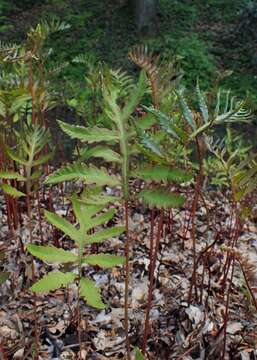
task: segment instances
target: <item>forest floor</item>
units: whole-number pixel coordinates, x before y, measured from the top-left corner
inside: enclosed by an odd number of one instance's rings
[[[165,215],[155,277],[156,286],[154,290],[152,308],[150,315],[151,331],[148,342],[148,359],[163,360],[222,359],[224,340],[224,317],[227,298],[227,288],[231,287],[229,302],[229,314],[227,328],[226,359],[237,360],[252,360],[257,358],[257,316],[238,263],[235,263],[235,270],[232,282],[229,273],[224,292],[222,284],[223,275],[222,271],[226,258],[221,246],[229,243],[233,234],[235,225],[231,212],[231,205],[220,192],[210,191],[204,193],[198,207],[196,226],[197,241],[196,245],[197,255],[203,256],[197,267],[197,291],[189,305],[188,296],[192,271],[192,256],[193,244],[191,236],[190,211],[193,189],[185,188],[188,200],[183,209],[173,210]],[[31,257],[21,251],[21,244],[25,248],[29,241],[29,234],[26,215],[22,213],[22,226],[11,235],[6,224],[4,199],[0,196],[0,249],[5,255],[3,268],[12,275],[1,288],[0,313],[0,331],[2,359],[32,359],[33,339],[33,314],[32,298],[29,288],[31,284]],[[86,266],[85,273],[94,280],[101,289],[103,299],[107,306],[106,310],[96,311],[81,301],[82,316],[80,325],[83,330],[83,359],[92,360],[114,360],[123,359],[125,352],[124,319],[124,273],[122,268],[116,267],[108,271]],[[78,343],[76,317],[77,302],[76,297],[77,289],[75,284],[66,289],[59,290],[43,295],[37,295],[37,311],[40,330],[41,349],[40,353],[41,359],[77,359]],[[131,344],[141,347],[149,281],[150,213],[138,202],[130,210],[131,252],[130,304],[129,308]],[[57,232],[42,218],[42,238],[41,236],[37,202],[35,199],[33,214],[33,242],[37,244],[57,244],[65,249],[71,249],[74,245],[70,239]],[[237,242],[238,252],[253,264],[257,264],[257,225],[248,220],[243,223]],[[90,250],[123,254],[124,236],[110,240]],[[62,198],[62,193],[59,188],[55,188],[55,213],[73,219],[67,198]],[[36,261],[36,276],[40,277],[53,267],[40,261]],[[118,203],[113,205],[118,210],[114,222],[122,225],[123,213]],[[44,200],[40,205],[40,211],[47,206],[47,191]]]

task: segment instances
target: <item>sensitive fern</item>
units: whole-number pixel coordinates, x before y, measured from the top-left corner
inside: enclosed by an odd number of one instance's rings
[[[91,279],[82,276],[82,268],[87,265],[95,265],[105,268],[123,264],[124,260],[122,256],[101,253],[97,254],[84,256],[84,247],[90,244],[101,242],[111,237],[118,236],[124,232],[124,227],[118,226],[97,231],[93,233],[99,226],[109,221],[113,216],[115,211],[111,209],[104,212],[104,205],[89,205],[84,203],[81,199],[74,195],[72,198],[73,211],[80,228],[78,228],[64,218],[51,212],[45,211],[45,216],[50,223],[62,231],[76,243],[77,247],[77,253],[52,246],[41,246],[32,244],[28,245],[28,251],[34,256],[50,264],[69,264],[76,268],[76,272],[53,271],[49,273],[31,287],[32,291],[37,293],[44,292],[48,292],[66,286],[75,281],[78,285],[80,290],[80,295],[89,305],[99,309],[105,308],[100,296],[100,293]]]

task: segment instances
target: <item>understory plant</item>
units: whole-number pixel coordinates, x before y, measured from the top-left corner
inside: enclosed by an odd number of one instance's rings
[[[222,271],[223,277],[222,281],[224,294],[226,293],[226,307],[224,319],[224,337],[222,359],[225,359],[226,350],[227,327],[229,315],[229,304],[231,292],[231,287],[234,275],[235,261],[238,261],[242,270],[248,289],[254,305],[256,307],[256,300],[254,288],[251,284],[256,280],[255,278],[252,265],[245,256],[240,254],[237,248],[239,235],[243,227],[244,220],[251,215],[251,201],[246,201],[249,196],[254,192],[257,186],[257,154],[252,152],[249,154],[243,148],[238,146],[232,150],[231,146],[230,131],[228,131],[229,137],[216,142],[213,138],[206,138],[205,141],[210,152],[215,155],[216,163],[216,170],[220,174],[218,177],[218,184],[231,192],[231,219],[230,223],[235,225],[231,229],[231,235],[227,244],[223,246],[226,256],[226,260]],[[228,279],[228,286],[225,287]]]
[[[14,197],[26,196],[27,216],[28,219],[27,226],[29,233],[29,241],[32,245],[33,239],[32,230],[33,232],[32,213],[32,193],[37,190],[38,181],[41,175],[40,167],[51,158],[52,153],[44,155],[41,154],[43,149],[50,138],[50,132],[38,125],[24,125],[22,131],[16,133],[16,146],[12,148],[8,147],[5,148],[6,153],[11,160],[15,163],[15,168],[17,168],[19,172],[13,172],[7,170],[0,172],[0,177],[4,179],[14,179],[17,181],[21,181],[24,183],[25,193],[8,184],[3,184],[2,187],[7,194]],[[35,351],[35,359],[38,359],[39,355],[39,335],[37,313],[36,297],[34,295],[33,299],[34,321]],[[33,257],[31,263],[32,281],[35,282],[35,269]],[[38,203],[40,227],[40,231],[42,234],[40,208]],[[20,251],[24,252],[22,241],[21,243],[22,247]]]
[[[87,147],[87,155],[82,151],[82,160],[86,159],[90,163],[90,158],[99,157],[108,162],[117,164],[121,172],[122,198],[124,208],[126,241],[125,246],[125,311],[125,325],[127,356],[130,360],[129,321],[128,307],[129,285],[129,255],[130,247],[129,224],[129,187],[130,165],[130,147],[135,135],[133,124],[130,119],[138,104],[145,92],[146,84],[145,72],[141,72],[138,84],[134,85],[129,77],[125,74],[121,75],[114,72],[107,72],[106,77],[103,81],[103,88],[104,108],[108,121],[109,127],[87,127],[71,125],[60,121],[59,123],[64,132],[74,139],[79,139],[82,143],[95,145],[88,149]],[[84,169],[88,169],[85,165],[81,164],[79,159],[75,164],[62,169],[49,177],[47,183],[52,182],[53,177],[55,182],[60,181],[71,180],[79,176],[79,171],[76,175],[76,169],[80,168],[82,174]],[[90,165],[89,166],[92,171],[92,176],[96,173],[95,182],[98,186],[99,182],[104,181],[99,172],[104,171]],[[87,170],[85,170],[85,179],[87,179]],[[111,177],[117,180],[117,175]]]
[[[63,265],[68,264],[70,271],[64,271],[50,271],[41,279],[34,284],[30,289],[35,293],[46,293],[62,287],[66,287],[71,283],[77,283],[78,288],[77,297],[85,300],[87,304],[98,309],[103,309],[106,307],[101,298],[100,293],[93,280],[87,277],[83,276],[83,270],[86,265],[98,266],[102,268],[108,268],[114,266],[124,264],[124,258],[121,256],[102,253],[89,255],[84,254],[86,247],[94,243],[99,243],[111,237],[118,236],[123,233],[125,229],[123,226],[109,227],[105,229],[94,232],[98,227],[111,220],[115,213],[115,209],[106,210],[103,198],[95,196],[93,201],[84,194],[80,197],[73,195],[71,200],[74,214],[79,228],[69,222],[64,218],[52,212],[45,211],[45,217],[52,225],[64,232],[64,234],[74,241],[77,249],[76,253],[72,250],[66,250],[52,246],[42,246],[29,244],[27,248],[32,255],[50,264],[58,263]],[[78,336],[80,348],[80,360],[81,358],[82,342],[80,325],[81,317],[80,305],[78,299],[77,312],[77,318]],[[100,201],[100,205],[95,203],[97,197]]]

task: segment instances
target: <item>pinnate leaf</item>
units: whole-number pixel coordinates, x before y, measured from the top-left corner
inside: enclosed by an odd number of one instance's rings
[[[42,293],[47,292],[58,289],[62,287],[66,287],[69,283],[73,282],[76,276],[75,274],[69,272],[67,273],[63,273],[59,271],[54,271],[47,274],[30,288],[31,291],[38,293]]]
[[[0,178],[3,179],[15,179],[19,181],[25,181],[26,179],[18,173],[14,172],[4,171],[0,171]]]
[[[143,199],[143,202],[147,204],[150,207],[155,207],[160,209],[177,208],[183,205],[185,201],[185,198],[181,195],[173,193],[171,193],[164,189],[155,189],[151,190],[145,189],[147,190],[144,190],[139,193],[139,197]]]
[[[125,227],[123,226],[116,226],[118,227],[108,228],[103,230],[96,233],[92,235],[87,236],[85,242],[87,244],[97,243],[102,242],[102,241],[111,237],[119,236],[121,234],[125,231]]]
[[[68,124],[64,122],[60,121],[58,121],[60,126],[64,132],[72,138],[80,139],[82,141],[89,143],[100,142],[104,141],[106,142],[110,142],[117,141],[118,139],[118,135],[117,131],[111,130],[104,128],[95,127],[91,128],[87,128],[87,127]]]
[[[81,164],[77,162],[69,165],[58,170],[52,174],[48,176],[45,182],[47,184],[53,184],[65,181],[71,181],[69,180],[79,179],[83,180],[87,184],[106,185],[114,186],[119,184],[118,177],[109,175],[105,169],[99,169],[92,165],[88,166]]]
[[[89,305],[95,308],[99,309],[103,309],[107,306],[101,300],[100,290],[96,287],[95,282],[87,278],[81,278],[80,281],[80,295],[87,303]]]
[[[44,214],[45,216],[50,223],[56,227],[61,230],[73,240],[79,243],[83,240],[83,237],[79,230],[76,229],[75,226],[74,226],[62,217],[46,210],[45,209]]]
[[[106,146],[100,146],[100,145],[90,149],[85,149],[80,155],[80,156],[83,161],[87,160],[91,157],[98,158],[102,158],[107,162],[116,162],[121,163],[122,160],[120,154],[119,154],[108,147]]]
[[[49,263],[63,263],[76,262],[78,257],[74,254],[61,248],[57,248],[53,246],[42,246],[33,244],[29,244],[27,247],[28,251],[34,256],[40,259],[41,260],[46,261]]]
[[[192,174],[181,169],[168,167],[169,166],[157,166],[149,167],[151,166],[147,167],[143,167],[138,169],[134,171],[133,175],[135,175],[141,178],[146,181],[157,181],[172,182],[181,183],[186,182],[192,179]]]
[[[83,258],[83,263],[85,263],[91,265],[96,265],[103,268],[109,268],[115,266],[124,264],[125,258],[122,256],[117,255],[105,254],[99,253],[101,254],[95,254],[87,256]]]
[[[18,190],[14,187],[13,187],[8,184],[3,183],[2,185],[1,183],[1,188],[3,189],[4,193],[14,198],[18,198],[26,195],[22,192]]]

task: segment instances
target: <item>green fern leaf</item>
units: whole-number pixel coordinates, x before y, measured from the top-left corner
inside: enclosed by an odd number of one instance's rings
[[[83,263],[84,263],[95,266],[96,265],[102,268],[108,268],[124,264],[125,260],[126,259],[122,256],[107,254],[100,254],[102,253],[94,255],[89,255],[83,258]]]
[[[155,115],[159,123],[161,128],[168,134],[175,138],[175,139],[180,140],[179,132],[176,128],[172,123],[172,119],[167,116],[167,115],[163,113],[159,110],[152,107],[147,107],[143,106],[144,109],[154,115]]]
[[[6,152],[9,157],[13,160],[17,162],[17,163],[21,165],[25,165],[25,166],[27,165],[27,161],[18,156],[15,151],[14,151],[8,147],[6,147]]]
[[[7,184],[4,183],[0,185],[0,186],[4,192],[6,194],[14,198],[18,198],[24,196],[26,196],[23,192],[19,191],[15,188]]]
[[[64,132],[72,138],[79,139],[84,142],[91,143],[100,142],[104,141],[105,142],[117,142],[119,138],[118,136],[118,132],[113,130],[108,130],[110,129],[96,127],[90,128],[85,127],[81,126],[71,125],[61,121],[58,121],[60,126]]]
[[[199,78],[197,81],[196,90],[197,98],[198,96],[198,101],[200,109],[204,122],[207,123],[209,118],[208,108],[206,102],[205,98],[203,94],[200,89],[199,82]]]
[[[184,204],[185,200],[185,199],[182,195],[171,193],[166,190],[161,189],[151,190],[146,190],[148,189],[144,190],[139,193],[139,197],[143,199],[143,202],[151,208],[155,207],[159,209],[163,209],[176,208],[180,207]]]
[[[196,130],[196,125],[193,113],[191,111],[188,106],[184,97],[182,93],[180,92],[181,93],[177,93],[182,110],[183,114],[183,115],[189,126],[190,126],[192,130]]]
[[[53,153],[49,153],[49,154],[44,155],[33,161],[32,166],[35,167],[41,165],[45,163],[51,159],[53,155]]]
[[[140,137],[140,142],[146,149],[151,151],[152,153],[158,157],[163,158],[165,158],[163,151],[159,145],[149,134],[145,133],[142,133]]]
[[[81,200],[86,204],[91,205],[95,204],[96,205],[106,205],[109,203],[114,203],[121,200],[120,199],[119,197],[112,196],[108,196],[100,194],[101,195],[90,195],[86,196],[82,195]]]
[[[144,180],[149,182],[153,181],[160,182],[160,181],[167,182],[172,182],[181,183],[190,181],[192,178],[192,174],[183,170],[175,168],[171,168],[167,166],[155,166],[153,167],[146,167],[140,168],[134,171],[132,174],[143,179]]]
[[[29,289],[32,291],[38,293],[46,293],[50,291],[58,289],[62,287],[66,287],[75,280],[76,275],[72,273],[63,273],[59,271],[52,271],[54,272],[50,272],[37,282]]]
[[[16,179],[18,181],[25,181],[26,179],[18,173],[14,172],[4,171],[0,171],[0,178],[3,179]]]
[[[98,232],[92,235],[87,236],[85,242],[85,244],[99,243],[111,237],[119,236],[120,235],[125,231],[125,227],[123,226],[115,226],[117,227],[108,228]]]
[[[90,226],[90,228],[93,228],[97,226],[102,225],[107,222],[111,220],[113,217],[116,211],[115,209],[111,209],[96,217],[90,219],[88,226]]]
[[[27,245],[27,249],[31,255],[35,256],[41,260],[46,261],[49,263],[72,263],[76,262],[78,257],[76,255],[61,248],[57,248],[53,246],[42,246],[31,244]]]
[[[106,305],[102,302],[100,292],[100,290],[98,289],[93,281],[87,278],[81,278],[80,281],[80,295],[87,303],[89,305],[95,308],[100,309],[105,309]]]
[[[106,185],[113,186],[118,185],[120,182],[116,176],[109,175],[105,169],[99,169],[93,165],[87,166],[78,163],[74,163],[58,170],[52,174],[48,176],[45,182],[47,184],[55,184],[60,182],[73,180],[75,179],[79,179],[83,180],[86,184]]]
[[[78,230],[70,223],[62,217],[58,215],[45,210],[44,213],[45,216],[50,223],[62,231],[67,235],[73,240],[79,244],[83,241],[83,236],[79,230]]]
[[[146,74],[144,70],[142,70],[140,74],[139,79],[137,86],[133,90],[130,95],[130,98],[128,102],[123,109],[121,116],[121,119],[123,123],[127,121],[133,112],[143,96],[146,90],[147,86],[147,79]]]
[[[82,161],[86,161],[87,160],[91,157],[98,158],[103,158],[105,161],[110,162],[114,162],[121,163],[122,161],[120,154],[107,147],[101,146],[97,146],[91,149],[82,149],[82,152],[80,153],[80,157]]]

